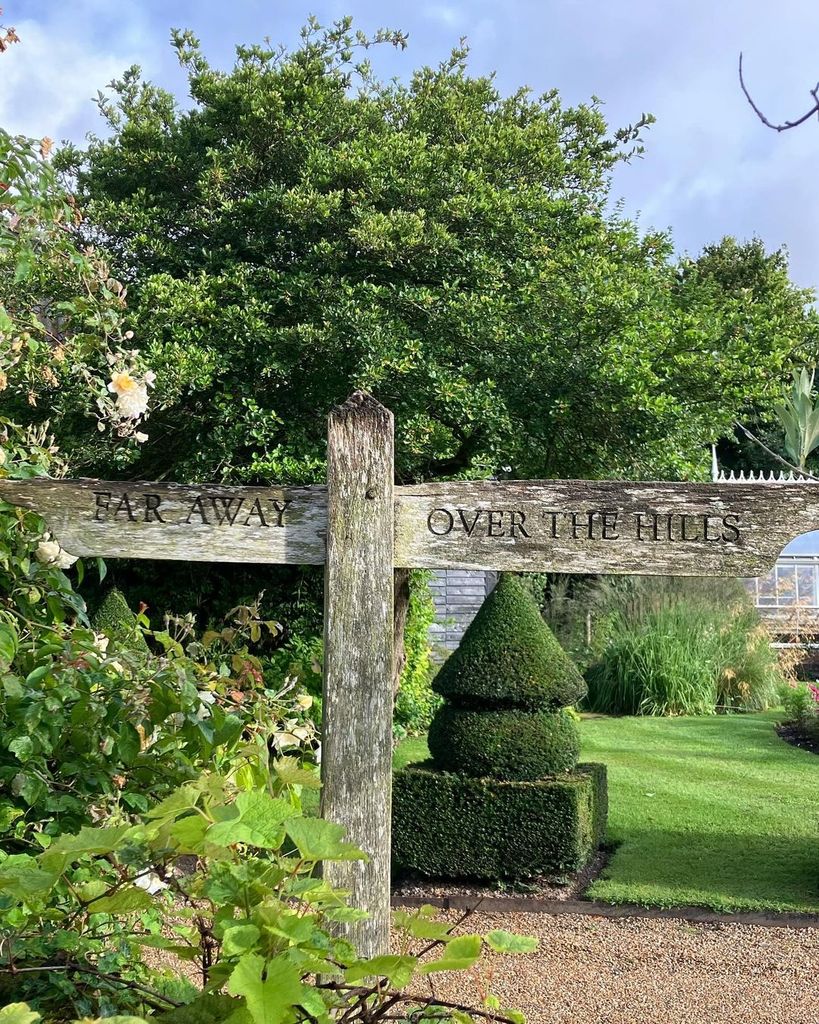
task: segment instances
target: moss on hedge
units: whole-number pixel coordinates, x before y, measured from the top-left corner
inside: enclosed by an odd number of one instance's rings
[[[586,684],[579,672],[544,622],[534,599],[514,576],[504,574],[466,631],[458,648],[443,665],[433,683],[433,688],[444,697],[464,706],[513,706],[540,710],[560,708],[574,704],[586,694]]]
[[[508,782],[484,778],[473,778],[434,770],[428,763],[408,767],[396,775],[393,795],[394,817],[402,826],[393,830],[393,855],[397,871],[411,871],[431,877],[453,877],[512,880],[545,875],[550,876],[577,871],[586,864],[604,836],[607,806],[605,766],[596,764],[580,765],[570,776],[529,782]]]
[[[430,752],[437,768],[474,777],[485,776],[508,780],[534,780],[571,771],[576,764],[581,746],[576,722],[565,710],[532,712],[515,708],[486,710],[458,707],[448,703],[437,712],[430,728],[428,738]]]

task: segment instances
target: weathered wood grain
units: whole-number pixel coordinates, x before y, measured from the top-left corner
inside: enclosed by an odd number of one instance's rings
[[[556,572],[750,576],[766,573],[790,539],[819,527],[819,483],[736,484],[592,481],[460,482],[395,487],[395,566]],[[324,563],[328,499],[325,487],[238,487],[38,478],[24,481],[0,480],[0,499],[39,510],[58,541],[70,554],[185,560],[319,564]]]
[[[322,564],[325,557],[326,487],[247,487],[143,482],[139,481],[115,482],[90,479],[60,480],[37,478],[28,480],[0,480],[0,500],[37,510],[61,546],[72,555],[210,561]]]
[[[753,577],[768,571],[788,541],[819,526],[819,485],[800,483],[730,484],[554,480],[517,482],[494,481],[435,483],[396,488],[396,562],[398,566],[591,573]]]
[[[346,929],[361,956],[369,957],[389,950],[392,722],[393,620],[393,415],[369,396],[358,392],[330,415],[328,423],[328,490],[327,557],[325,569],[325,628],[322,759],[322,816],[346,826],[348,838],[369,853],[370,861],[327,862],[324,875],[337,887],[350,890],[352,906],[369,911],[369,918]]]

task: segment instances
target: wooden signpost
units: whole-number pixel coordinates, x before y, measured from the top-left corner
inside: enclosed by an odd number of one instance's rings
[[[819,526],[819,486],[787,483],[721,484],[647,483],[607,481],[479,481],[393,486],[393,416],[368,395],[358,391],[329,415],[327,487],[240,487],[159,483],[37,479],[0,481],[0,500],[37,510],[65,551],[81,556],[325,565],[325,653],[322,815],[347,826],[349,838],[370,853],[370,861],[328,864],[325,871],[334,885],[352,890],[352,904],[370,912],[368,920],[355,926],[352,936],[365,957],[388,949],[393,631],[393,572],[396,567],[459,568],[544,572],[752,577],[766,573],[790,539]]]

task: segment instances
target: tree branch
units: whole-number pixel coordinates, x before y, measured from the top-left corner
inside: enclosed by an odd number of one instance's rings
[[[806,469],[802,469],[785,459],[770,448],[759,438],[739,422],[735,421],[734,426],[740,430],[747,438],[761,447],[766,453],[788,469],[813,482],[819,482],[819,478]]]
[[[819,116],[819,82],[810,92],[815,104],[805,114],[793,121],[785,121],[780,124],[773,123],[767,118],[754,101],[747,89],[743,74],[743,53],[739,54],[739,79],[742,90],[749,104],[761,122],[768,127],[778,132],[782,132],[796,127],[804,123],[814,115]]]

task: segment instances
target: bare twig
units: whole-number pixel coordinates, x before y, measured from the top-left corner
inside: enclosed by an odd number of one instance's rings
[[[819,82],[810,92],[815,104],[803,115],[794,121],[787,120],[779,124],[774,123],[767,118],[754,101],[747,89],[743,74],[743,56],[740,52],[739,59],[739,78],[741,87],[747,101],[762,123],[768,127],[780,133],[798,126],[804,123],[814,115],[819,116]]]

